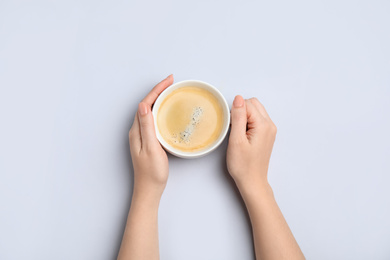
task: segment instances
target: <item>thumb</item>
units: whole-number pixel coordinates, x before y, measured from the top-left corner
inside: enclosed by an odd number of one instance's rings
[[[238,95],[239,96],[236,96],[233,102],[233,106],[231,110],[231,128],[230,139],[233,139],[233,141],[241,141],[245,139],[246,139],[247,117],[246,107],[245,102],[242,96]]]
[[[139,123],[140,127],[141,139],[141,149],[149,149],[154,146],[157,142],[156,134],[155,133],[154,122],[150,107],[146,104],[146,103],[142,102],[139,104],[138,111]]]

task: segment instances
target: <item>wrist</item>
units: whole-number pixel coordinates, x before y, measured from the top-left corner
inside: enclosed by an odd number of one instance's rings
[[[166,186],[166,182],[162,182],[156,181],[154,179],[147,176],[143,176],[138,174],[134,176],[134,184],[133,195],[148,196],[150,196],[161,197],[163,192],[164,191]]]
[[[165,188],[159,185],[150,185],[152,184],[145,185],[141,185],[141,183],[135,183],[133,191],[132,202],[133,203],[137,203],[139,202],[143,204],[152,205],[156,205],[158,206],[162,196],[164,189]]]
[[[251,180],[236,182],[236,184],[244,201],[252,200],[265,199],[273,198],[273,192],[272,188],[266,179],[264,180]]]
[[[134,189],[134,190],[131,203],[131,207],[138,208],[143,207],[141,208],[158,209],[161,198],[161,194],[145,191],[140,191],[136,189]]]

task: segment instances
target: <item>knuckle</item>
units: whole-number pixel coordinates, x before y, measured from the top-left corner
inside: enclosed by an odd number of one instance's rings
[[[277,127],[276,127],[275,123],[271,120],[269,119],[268,121],[271,129],[276,130]]]
[[[277,133],[277,128],[275,124],[271,121],[267,121],[266,126],[266,127],[268,131],[269,132],[274,135]]]
[[[250,99],[252,103],[254,103],[261,104],[259,100],[255,97],[253,97]]]
[[[272,128],[274,133],[276,134],[277,132],[277,127],[273,122],[272,124]]]

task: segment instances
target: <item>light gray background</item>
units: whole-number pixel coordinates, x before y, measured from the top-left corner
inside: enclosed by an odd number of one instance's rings
[[[279,204],[307,259],[390,259],[390,176],[390,47],[390,1],[339,1],[94,1],[0,1],[0,259],[115,259],[130,204],[132,185],[132,169],[128,146],[128,132],[138,103],[156,83],[173,72],[176,80],[197,79],[211,83],[220,89],[230,104],[236,94],[260,98],[279,129],[270,166],[269,178]],[[225,161],[226,142],[217,151],[202,159],[186,160],[170,157],[170,172],[169,181],[161,202],[159,220],[161,259],[166,260],[219,260],[254,259],[249,222],[241,200],[226,172]]]

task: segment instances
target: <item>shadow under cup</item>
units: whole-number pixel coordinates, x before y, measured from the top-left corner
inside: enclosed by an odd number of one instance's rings
[[[197,158],[205,155],[215,150],[223,141],[228,131],[230,123],[230,109],[225,99],[218,89],[208,83],[196,80],[186,80],[173,84],[162,92],[157,99],[153,107],[152,113],[153,113],[156,135],[159,141],[166,151],[178,157],[185,158]],[[220,130],[219,132],[210,144],[200,149],[192,151],[188,151],[182,150],[169,143],[163,136],[158,125],[158,119],[160,111],[160,107],[165,106],[164,103],[171,97],[172,92],[177,93],[182,88],[190,88],[205,90],[217,101],[221,111],[218,115],[218,119],[222,117]],[[199,111],[194,108],[194,114],[191,116],[193,121],[193,128],[190,123],[189,126],[180,137],[184,142],[187,132],[196,131],[196,119],[199,114],[202,113],[201,106],[196,108],[201,110]],[[180,116],[180,111],[172,111],[167,114],[164,114],[167,119],[169,116],[176,117]],[[190,96],[186,97],[190,99]]]

